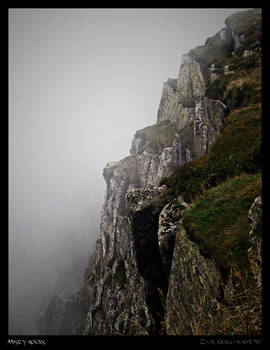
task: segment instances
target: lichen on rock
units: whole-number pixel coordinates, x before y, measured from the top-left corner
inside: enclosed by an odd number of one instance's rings
[[[182,97],[189,98],[194,98],[199,96],[203,96],[204,94],[209,77],[208,76],[209,73],[205,64],[201,62],[200,63],[192,58],[190,55],[186,54],[182,56],[182,61],[180,67],[179,74],[177,80],[177,89]],[[204,73],[207,72],[208,74]]]
[[[158,234],[157,232],[159,249],[162,261],[164,273],[168,282],[169,279],[174,248],[175,238],[178,228],[179,221],[182,216],[183,210],[185,210],[189,205],[183,201],[180,196],[173,201],[168,203],[161,211],[159,215]]]
[[[197,157],[201,155],[206,154],[215,140],[219,133],[225,117],[227,108],[221,101],[215,100],[210,99],[206,97],[199,97],[196,102],[194,124],[194,152]]]
[[[166,309],[165,318],[166,330],[168,335],[190,335],[194,334],[194,328],[202,317],[211,321],[213,328],[218,321],[218,304],[217,300],[220,296],[220,283],[218,271],[213,261],[202,256],[196,243],[190,241],[187,235],[184,227],[180,222],[177,233],[169,282],[168,292],[166,300]]]

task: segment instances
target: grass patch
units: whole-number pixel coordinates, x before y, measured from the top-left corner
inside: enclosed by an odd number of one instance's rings
[[[230,60],[230,68],[235,74],[221,75],[210,83],[205,91],[205,95],[212,99],[218,99],[225,103],[229,110],[232,110],[236,108],[247,106],[261,101],[261,64],[259,61],[258,55],[252,55],[245,58],[236,57],[232,60]]]
[[[240,269],[246,269],[249,263],[247,253],[250,244],[247,238],[250,230],[250,226],[248,220],[248,211],[255,198],[261,194],[261,173],[252,175],[250,174],[243,174],[230,179],[218,186],[207,191],[204,197],[197,200],[188,211],[184,212],[183,223],[190,238],[198,243],[201,253],[205,256],[214,258],[220,270],[226,275],[230,270],[231,266],[237,262]]]
[[[231,59],[228,62],[230,71],[238,72],[242,72],[246,74],[250,74],[250,70],[251,70],[259,66],[261,66],[261,54],[259,53],[254,53],[249,56],[245,57],[244,57],[237,55],[236,55]]]
[[[210,83],[207,88],[204,95],[212,99],[220,99],[221,95],[222,97],[226,89],[227,84],[233,79],[233,76],[231,75],[221,75]]]
[[[222,98],[223,102],[227,105],[228,109],[231,110],[240,107],[248,106],[249,104],[253,104],[261,102],[261,67],[259,66],[253,69],[252,71],[242,70],[229,81],[223,94]],[[253,55],[249,57],[254,57]]]

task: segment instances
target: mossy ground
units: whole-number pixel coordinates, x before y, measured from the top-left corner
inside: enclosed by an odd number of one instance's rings
[[[261,59],[260,54],[255,54],[247,57],[234,57],[234,59],[230,60],[230,69],[233,73],[225,75],[221,75],[210,83],[206,90],[205,95],[213,99],[218,99],[225,103],[229,111],[252,104],[261,103]]]
[[[195,201],[190,209],[185,212],[183,219],[183,223],[190,238],[198,243],[202,254],[213,258],[222,272],[229,273],[231,266],[236,263],[240,269],[246,269],[249,265],[247,253],[250,244],[247,238],[250,230],[247,214],[249,209],[255,198],[261,194],[261,173],[253,175],[249,174],[241,174],[206,192],[205,196]]]

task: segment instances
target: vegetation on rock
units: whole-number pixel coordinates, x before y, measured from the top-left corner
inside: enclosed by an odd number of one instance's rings
[[[183,328],[174,330],[175,334],[207,335],[212,334],[237,335],[261,335],[261,286],[252,273],[252,264],[249,260],[248,251],[250,244],[248,240],[250,228],[248,217],[249,209],[255,198],[261,195],[261,60],[261,26],[260,9],[238,12],[227,19],[226,23],[236,35],[243,35],[244,39],[240,42],[233,55],[229,53],[233,50],[228,41],[222,42],[218,35],[208,39],[205,45],[190,51],[189,55],[198,60],[220,66],[227,66],[229,71],[224,74],[219,71],[218,77],[208,84],[205,96],[222,101],[228,108],[229,112],[218,136],[207,154],[183,165],[170,176],[163,179],[160,184],[168,186],[156,202],[156,211],[179,196],[192,205],[185,211],[182,222],[190,240],[197,243],[202,255],[215,262],[224,285],[230,285],[230,294],[225,289],[223,298],[220,302],[219,317],[219,326],[214,325],[207,315],[199,314],[189,320],[192,331],[183,332]]]
[[[211,38],[208,38],[205,44],[197,47],[194,49],[190,50],[189,55],[190,56],[199,62],[203,62],[209,64],[216,63],[218,62],[219,64],[223,63],[226,58],[231,57],[231,53],[233,48],[233,41],[229,39],[230,40],[222,40],[220,39],[218,34]]]
[[[165,120],[159,123],[149,126],[136,132],[135,137],[145,140],[140,149],[140,152],[146,151],[149,153],[160,153],[163,149],[167,147],[171,147],[176,133],[177,129],[172,126],[169,120]]]
[[[202,254],[213,258],[226,279],[232,266],[236,263],[239,269],[247,269],[249,266],[247,251],[250,245],[247,239],[250,228],[247,214],[250,207],[254,200],[261,192],[261,173],[253,175],[243,174],[232,178],[218,186],[211,189],[205,193],[204,197],[200,198],[194,202],[191,208],[185,212],[183,222],[187,232],[192,239],[198,243]]]
[[[250,173],[255,173],[260,171],[261,167],[261,106],[258,104],[235,110],[228,115],[220,134],[212,146],[208,154],[201,157],[191,162],[186,163],[169,177],[162,180],[161,183],[166,185],[167,189],[163,196],[165,201],[169,201],[177,195],[182,195],[185,201],[190,202],[198,196],[202,195],[208,189],[219,184],[228,178],[239,174],[243,172]]]
[[[261,226],[255,223],[261,212],[261,201],[257,200],[256,205],[251,206],[255,198],[261,195],[261,23],[259,8],[234,14],[225,21],[227,27],[212,37],[207,39],[205,44],[190,51],[178,79],[169,79],[165,88],[157,123],[137,131],[132,144],[131,155],[119,162],[110,163],[103,173],[107,183],[107,190],[101,224],[101,239],[97,241],[96,249],[85,275],[85,286],[80,291],[80,296],[89,298],[87,324],[84,334],[94,335],[137,334],[150,335],[261,335],[261,254],[255,250],[261,246],[256,241]],[[159,181],[170,166],[171,175]],[[250,212],[253,219],[252,236],[250,232]],[[141,178],[148,182],[141,184]],[[257,212],[251,213],[258,205]]]
[[[253,10],[249,10],[237,12],[231,15],[225,20],[225,24],[229,26],[233,32],[237,33],[238,34],[244,34],[247,38],[260,40],[261,38],[261,9],[251,9]]]

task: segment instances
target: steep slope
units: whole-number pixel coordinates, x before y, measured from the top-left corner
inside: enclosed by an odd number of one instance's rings
[[[248,223],[248,211],[255,198],[260,195],[260,67],[261,63],[260,40],[260,10],[250,10],[231,16],[226,21],[226,27],[212,37],[207,39],[205,44],[192,50],[183,57],[177,79],[170,79],[164,84],[156,124],[137,131],[132,142],[131,155],[119,161],[107,164],[102,173],[107,185],[101,221],[101,233],[85,274],[85,284],[74,298],[78,306],[78,298],[82,298],[87,306],[83,312],[78,307],[72,316],[79,321],[85,316],[86,323],[76,330],[77,334],[94,335],[107,335],[222,334],[219,326],[224,319],[226,298],[235,291],[229,277],[233,262],[239,262],[240,273],[249,273],[248,279],[253,282],[247,251]],[[232,252],[232,259],[221,260],[225,249]],[[68,331],[68,320],[64,318],[66,334],[74,328],[71,323]],[[260,332],[260,320],[252,330],[253,333]],[[46,322],[48,311],[39,322]],[[252,249],[253,262],[257,253]],[[228,335],[236,331],[227,328]],[[242,335],[250,329],[237,332]],[[240,179],[230,179],[236,175]],[[47,334],[51,331],[47,326]]]

